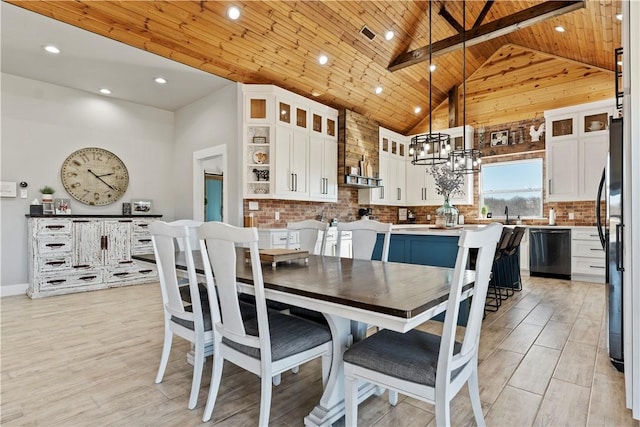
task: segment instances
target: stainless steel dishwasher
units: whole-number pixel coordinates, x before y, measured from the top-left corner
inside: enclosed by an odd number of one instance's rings
[[[569,280],[571,277],[571,230],[559,228],[530,228],[530,276],[550,277]]]

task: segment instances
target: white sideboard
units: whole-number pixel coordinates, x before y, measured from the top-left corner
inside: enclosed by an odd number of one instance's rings
[[[157,271],[153,267],[139,264],[131,258],[132,254],[149,253],[153,251],[151,239],[148,228],[154,217],[129,217],[100,215],[99,216],[47,217],[28,217],[29,286],[27,294],[32,298],[87,291],[148,282],[157,280]]]

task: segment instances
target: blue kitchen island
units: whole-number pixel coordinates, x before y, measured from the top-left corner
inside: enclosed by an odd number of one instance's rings
[[[458,240],[463,228],[443,229],[438,229],[424,225],[410,225],[406,226],[394,226],[391,235],[388,262],[394,262],[426,265],[451,268],[455,266],[458,248]],[[470,300],[461,301],[458,325],[466,325],[470,306]],[[372,259],[381,260],[383,240],[383,235],[379,233]],[[433,319],[444,321],[444,312]],[[476,228],[479,226],[465,226],[465,228]]]

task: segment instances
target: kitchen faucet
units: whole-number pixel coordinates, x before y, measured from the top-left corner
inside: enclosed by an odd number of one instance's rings
[[[505,212],[504,212],[506,216],[506,218],[505,225],[509,225],[509,210],[507,205],[505,205]]]

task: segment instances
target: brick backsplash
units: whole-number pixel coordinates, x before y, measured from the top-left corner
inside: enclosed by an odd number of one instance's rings
[[[264,228],[285,228],[287,222],[316,218],[328,221],[334,218],[341,222],[347,222],[359,219],[357,209],[371,207],[372,217],[382,222],[402,223],[398,220],[399,206],[358,205],[358,188],[341,185],[338,189],[338,203],[327,203],[263,199],[244,199],[244,214],[247,215],[252,212],[257,219],[258,226]],[[536,158],[544,158],[544,134],[539,142],[531,142],[528,130],[531,124],[538,128],[544,119],[534,118],[532,119],[485,128],[485,143],[482,150],[484,164],[488,163]],[[595,201],[559,202],[545,202],[543,209],[545,218],[550,208],[554,208],[556,215],[556,224],[563,226],[595,226]],[[462,205],[456,206],[465,218],[465,224],[488,223],[492,220],[479,218],[478,197],[478,180],[474,179],[474,205]],[[509,129],[511,134],[517,132],[516,144],[500,147],[490,147],[488,142],[492,131]],[[414,212],[417,224],[434,224],[437,206],[415,206],[409,208]],[[547,218],[532,220],[523,220],[524,225],[545,225],[549,223]],[[248,204],[251,200],[259,203],[259,211],[248,211]],[[574,214],[574,220],[568,220],[569,212]],[[478,136],[476,132],[474,146],[478,146]],[[275,220],[275,212],[279,212],[280,220]],[[521,129],[523,136],[523,142],[519,144]],[[431,221],[427,221],[427,215],[431,215]],[[510,143],[514,139],[510,136]]]

